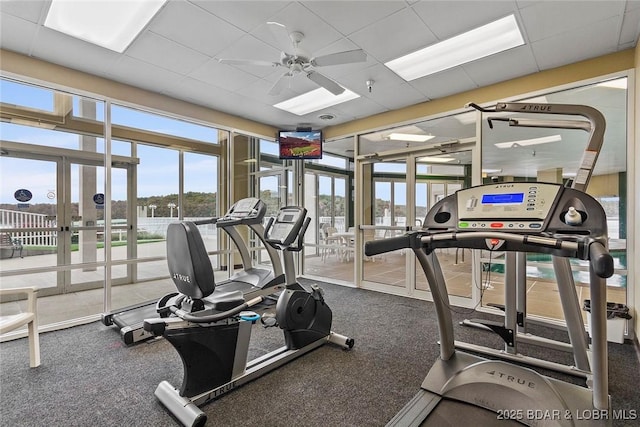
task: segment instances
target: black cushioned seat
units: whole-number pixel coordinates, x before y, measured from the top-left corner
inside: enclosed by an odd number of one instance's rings
[[[212,266],[199,230],[193,222],[184,221],[169,224],[167,231],[167,254],[169,273],[179,292],[193,299],[204,300],[210,308],[225,311],[244,303],[244,297],[240,291],[215,293],[215,279]]]

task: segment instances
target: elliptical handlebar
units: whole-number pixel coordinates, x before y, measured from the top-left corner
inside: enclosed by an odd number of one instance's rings
[[[212,218],[203,220],[191,221],[196,225],[201,225],[216,224],[220,218],[219,217],[216,217]]]
[[[297,242],[295,246],[290,247],[286,249],[294,252],[298,252],[302,251],[303,247],[304,236],[311,221],[311,218],[307,217],[304,222],[298,235]]]

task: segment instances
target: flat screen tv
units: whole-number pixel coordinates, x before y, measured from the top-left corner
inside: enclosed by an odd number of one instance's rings
[[[279,159],[318,159],[322,158],[322,133],[320,130],[304,131],[287,131],[281,130],[278,135],[279,153]]]

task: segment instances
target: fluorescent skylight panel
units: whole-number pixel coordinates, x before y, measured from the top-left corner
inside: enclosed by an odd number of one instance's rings
[[[120,1],[106,0],[84,1],[52,0],[44,25],[49,28],[56,30],[76,38],[122,53],[143,29],[163,5],[166,0],[134,0]]]
[[[404,79],[409,81],[485,57],[500,52],[525,44],[514,15],[510,15],[483,26],[435,44],[412,53],[385,63],[385,65]]]
[[[551,135],[551,136],[515,141],[496,143],[494,145],[499,148],[508,148],[525,146],[536,145],[544,144],[554,142],[558,142],[562,140],[561,135]]]
[[[314,90],[290,99],[284,101],[274,105],[274,107],[287,111],[300,116],[332,106],[360,97],[359,95],[347,89],[341,95],[335,95],[323,88],[319,88]]]

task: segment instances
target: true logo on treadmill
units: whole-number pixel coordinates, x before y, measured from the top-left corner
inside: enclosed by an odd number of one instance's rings
[[[526,104],[521,107],[521,111],[551,111],[551,105],[540,105]]]
[[[536,388],[535,382],[524,379],[511,375],[498,371],[492,370],[494,371],[487,371],[486,373],[507,382],[512,383],[518,384],[530,388]]]
[[[182,281],[187,283],[191,283],[191,279],[189,275],[179,274],[181,273],[174,273],[173,276],[174,279]]]

